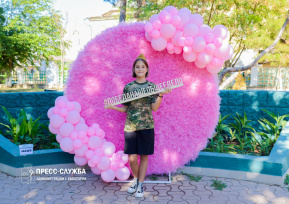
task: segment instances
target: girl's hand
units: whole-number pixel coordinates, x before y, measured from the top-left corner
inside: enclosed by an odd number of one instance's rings
[[[163,94],[166,94],[171,92],[173,90],[169,87],[165,87],[165,91],[158,94],[161,96],[163,96]]]
[[[115,109],[115,106],[111,104],[109,104],[105,106],[105,109]]]

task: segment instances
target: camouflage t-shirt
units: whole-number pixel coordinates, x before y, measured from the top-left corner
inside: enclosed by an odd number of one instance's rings
[[[150,129],[154,128],[154,120],[153,120],[151,104],[155,102],[159,94],[158,93],[153,95],[152,95],[124,103],[122,104],[128,106],[124,131],[129,132],[146,129]],[[135,81],[133,81],[124,86],[123,93],[124,94],[136,91],[145,88],[145,93],[147,93],[147,89],[146,88],[151,86],[155,86],[155,84],[151,82],[147,81],[143,83],[139,83]]]

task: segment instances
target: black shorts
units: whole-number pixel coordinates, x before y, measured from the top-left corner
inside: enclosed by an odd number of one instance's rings
[[[124,132],[125,138],[124,153],[127,154],[149,155],[155,154],[154,153],[154,127],[153,129],[149,129],[139,130],[132,132]]]

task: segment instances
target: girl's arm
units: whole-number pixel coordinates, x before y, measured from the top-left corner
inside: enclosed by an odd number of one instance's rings
[[[121,107],[117,107],[113,105],[109,104],[110,105],[105,106],[105,109],[111,109],[116,110],[120,112],[126,113],[128,108],[128,107],[129,106],[125,105]]]
[[[162,97],[157,97],[157,98],[155,102],[151,104],[152,110],[156,112],[160,106],[162,99]],[[163,96],[163,95],[171,92],[172,90],[171,88],[167,87],[166,87],[164,92],[159,93],[159,96]]]

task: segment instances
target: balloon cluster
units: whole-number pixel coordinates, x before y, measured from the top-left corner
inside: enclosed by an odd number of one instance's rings
[[[152,47],[157,51],[161,51],[167,49],[168,54],[181,54],[183,51],[183,57],[186,61],[195,63],[198,68],[205,68],[211,73],[218,73],[222,68],[224,62],[232,57],[233,53],[233,47],[224,41],[227,36],[228,32],[225,26],[221,25],[216,25],[212,30],[209,25],[203,24],[203,17],[199,14],[191,14],[190,10],[186,8],[178,9],[172,6],[167,6],[158,14],[154,14],[146,24],[145,27],[145,36],[147,40],[151,42]]]
[[[66,96],[60,96],[55,101],[55,106],[49,109],[47,115],[50,120],[49,129],[52,134],[57,134],[56,139],[60,144],[60,148],[65,152],[72,154],[75,154],[74,159],[75,163],[80,166],[88,165],[94,174],[100,175],[103,180],[107,182],[110,182],[116,178],[122,181],[127,180],[130,174],[129,168],[124,165],[128,162],[128,155],[121,151],[115,152],[115,145],[112,143],[105,140],[105,132],[95,123],[90,126],[86,125],[84,118],[80,116],[81,106],[77,101],[69,101]]]

